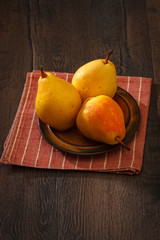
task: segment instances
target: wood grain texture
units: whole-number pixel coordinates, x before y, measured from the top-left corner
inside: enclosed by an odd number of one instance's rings
[[[153,1],[147,0],[147,11],[148,15],[149,31],[150,42],[151,46],[152,58],[153,67],[154,77],[154,82],[156,87],[157,99],[157,107],[159,119],[160,121],[160,69],[157,63],[159,62],[160,56],[159,44],[160,40],[160,22],[159,18],[160,8],[160,3],[157,1]]]
[[[107,239],[142,240],[159,239],[160,231],[159,227],[160,217],[160,176],[159,172],[160,166],[160,127],[158,115],[158,106],[157,101],[159,94],[156,90],[159,83],[160,49],[159,43],[160,29],[160,7],[159,0],[128,0],[104,0],[100,1],[96,0],[68,1],[15,0],[0,2],[1,13],[0,18],[0,27],[1,31],[0,42],[0,60],[1,64],[0,73],[0,121],[1,127],[0,150],[2,155],[4,142],[13,121],[21,96],[25,80],[26,73],[39,68],[42,63],[45,70],[51,70],[63,72],[74,72],[83,64],[97,58],[105,58],[110,48],[114,50],[111,60],[115,63],[118,75],[128,75],[153,77],[152,91],[147,130],[142,173],[137,176],[132,176],[85,172],[41,170],[11,166],[0,165],[0,240],[35,240],[45,239],[66,240],[102,240]]]

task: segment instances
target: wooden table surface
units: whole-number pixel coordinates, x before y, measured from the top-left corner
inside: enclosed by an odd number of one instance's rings
[[[41,170],[12,166],[0,165],[0,240],[48,240],[52,239],[65,240],[133,240],[160,240],[160,121],[158,115],[160,111],[160,0],[154,0],[83,0],[79,1],[71,0],[54,0],[38,1],[34,0],[12,1],[5,0],[0,2],[0,92],[0,156],[2,152],[4,143],[16,113],[24,85],[27,72],[38,69],[42,63],[46,70],[52,70],[62,72],[75,72],[80,66],[89,61],[99,58],[105,58],[110,48],[114,50],[111,59],[117,68],[117,75],[123,75],[152,77],[153,79],[144,153],[142,174],[133,176],[77,171]]]

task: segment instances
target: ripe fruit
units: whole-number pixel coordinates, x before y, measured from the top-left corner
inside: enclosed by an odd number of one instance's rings
[[[78,114],[76,121],[77,126],[80,132],[85,136],[91,139],[108,144],[114,145],[120,142],[123,144],[122,141],[125,136],[125,127],[124,116],[122,111],[119,105],[110,97],[104,95],[100,95],[86,100],[83,104]]]
[[[76,117],[79,110],[82,102],[79,94],[76,88],[71,84],[49,72],[44,72],[42,68],[41,69],[41,75],[38,82],[38,88],[35,105],[37,115],[38,115],[41,120],[45,123],[58,130],[62,131],[67,129],[71,127],[75,124]]]
[[[72,85],[79,91],[82,101],[90,97],[94,97],[100,95],[106,95],[112,98],[115,94],[117,89],[117,83],[116,70],[114,64],[109,60],[108,60],[111,53],[112,53],[112,49],[106,58],[107,59],[98,59],[87,63],[79,68],[75,73],[72,80]]]

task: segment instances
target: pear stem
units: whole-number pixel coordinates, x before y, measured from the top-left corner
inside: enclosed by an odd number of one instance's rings
[[[41,73],[41,77],[43,78],[47,77],[47,75],[44,71],[42,66],[40,67]]]
[[[112,49],[111,49],[108,54],[104,62],[104,64],[107,64],[108,62],[108,60],[113,51]]]
[[[130,149],[127,145],[123,143],[119,137],[118,136],[114,139],[116,140],[124,147],[129,151]]]

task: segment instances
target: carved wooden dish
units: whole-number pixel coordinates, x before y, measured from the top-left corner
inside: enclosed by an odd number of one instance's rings
[[[70,153],[82,155],[87,155],[98,154],[107,152],[112,151],[120,147],[120,144],[112,145],[104,144],[99,142],[93,141],[83,136],[75,126],[65,131],[58,131],[52,128],[48,125],[43,122],[38,118],[38,125],[41,133],[48,143],[57,148],[63,151]],[[133,137],[139,126],[140,118],[140,110],[138,105],[134,98],[126,91],[118,86],[114,99],[120,106],[124,114],[125,119],[126,133],[125,137],[123,140],[124,144],[125,143]]]

